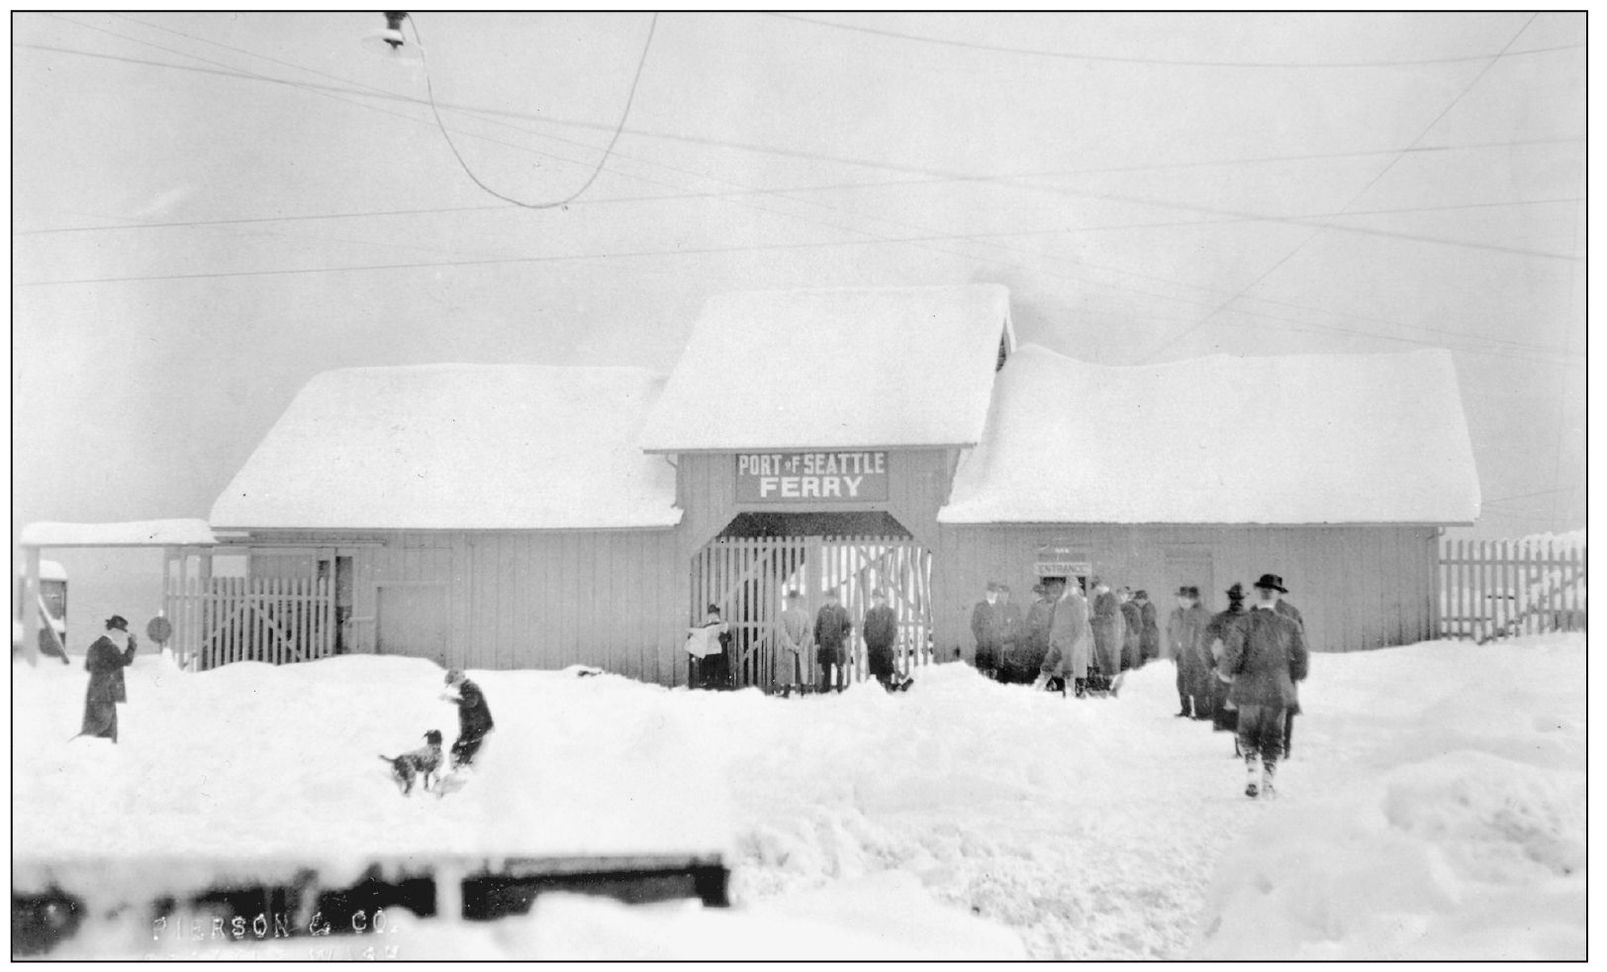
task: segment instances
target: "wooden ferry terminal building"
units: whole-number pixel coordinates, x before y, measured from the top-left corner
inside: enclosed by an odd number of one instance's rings
[[[314,657],[335,651],[417,655],[464,668],[555,668],[581,663],[664,684],[685,683],[684,631],[712,601],[734,626],[743,684],[768,684],[771,624],[788,589],[802,591],[811,612],[834,590],[857,621],[874,587],[889,591],[901,621],[901,651],[916,660],[970,657],[969,612],[989,579],[1009,584],[1024,603],[1041,564],[1145,590],[1164,608],[1179,585],[1196,584],[1218,608],[1224,587],[1269,572],[1284,576],[1316,650],[1347,651],[1429,639],[1435,630],[1437,532],[1475,520],[1481,500],[1450,353],[1206,359],[1132,368],[1090,365],[1016,340],[1004,287],[972,286],[721,294],[708,302],[670,376],[629,368],[468,365],[346,369],[319,375],[304,388],[215,503],[209,519],[220,543],[202,550],[198,577],[170,582],[169,615],[201,619],[174,636],[206,666],[261,654],[208,610],[186,612],[184,603],[277,587],[320,599]],[[248,580],[210,579],[209,557],[224,551],[248,556]]]

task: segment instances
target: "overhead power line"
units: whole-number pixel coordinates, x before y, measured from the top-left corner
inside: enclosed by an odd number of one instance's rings
[[[977,256],[973,254],[926,245],[926,241],[956,239],[974,240],[981,241],[987,238],[989,234],[933,235],[922,237],[884,237],[862,230],[814,220],[809,220],[805,217],[799,217],[794,214],[761,207],[750,207],[766,212],[775,213],[791,218],[804,218],[806,221],[867,237],[865,241],[843,241],[838,244],[824,244],[828,245],[861,245],[865,243],[902,243],[929,250],[936,253],[989,263],[993,263],[1020,268],[1020,264],[1013,261]],[[1142,290],[1128,286],[1114,285],[1095,280],[1084,280],[1053,271],[1040,269],[1035,271],[1057,277],[1064,277],[1085,286],[1089,285],[1113,289],[1151,298],[1194,305],[1209,306],[1195,299],[1177,297],[1169,294],[1160,294]],[[1315,308],[1286,301],[1275,301],[1263,298],[1251,298],[1258,300],[1302,310],[1317,311],[1345,318],[1354,318],[1360,320],[1372,320],[1392,327],[1431,331],[1435,330],[1388,320],[1334,311],[1324,308]],[[1182,286],[1192,289],[1213,292],[1213,288],[1157,276],[1129,271],[1118,268],[1104,267],[1084,261],[1071,261],[1093,270],[1140,278],[1157,280],[1170,285]],[[1311,325],[1319,329],[1336,330],[1395,341],[1402,341],[1406,343],[1429,344],[1440,346],[1450,343],[1441,341],[1431,342],[1393,336],[1371,331],[1339,328],[1329,325]],[[186,52],[177,51],[111,31],[89,25],[79,24],[75,21],[67,21],[118,37],[158,48],[172,53],[176,53],[212,64],[217,63]],[[1549,350],[1532,346],[1475,337],[1476,340],[1488,341],[1496,345],[1514,346],[1520,350],[1526,350],[1544,354],[1553,354]],[[294,86],[302,86],[297,82],[286,82],[260,75],[244,75],[231,71],[222,71],[216,72],[208,71],[202,73],[225,74],[257,80],[273,81]],[[736,195],[753,193],[779,195],[783,191],[758,189],[751,187],[741,187],[738,193],[722,193],[709,195]],[[1040,259],[1051,259],[1048,254],[1038,251],[1026,251],[995,244],[987,244],[1012,252],[1017,252]],[[1286,324],[1291,323],[1284,319],[1247,311],[1241,310],[1236,312],[1241,316],[1260,318]],[[878,222],[884,222],[932,233],[937,231],[914,224],[876,218]],[[1136,200],[1150,205],[1167,206],[1174,208],[1192,208],[1179,204],[1172,204],[1150,200]],[[162,62],[139,62],[161,67],[169,67],[187,70],[195,70],[186,66],[166,64]],[[206,41],[207,43],[222,47],[255,57],[260,55],[241,49]],[[1499,353],[1465,348],[1465,346],[1457,346],[1463,350],[1467,350],[1471,353]],[[361,270],[369,267],[353,267],[351,268],[330,268],[330,272],[337,272],[342,269]],[[969,177],[951,174],[940,174],[945,178],[965,179]],[[317,92],[328,88],[328,86],[313,85],[308,87]],[[630,176],[632,178],[663,185],[665,184],[638,176]],[[292,67],[300,68],[301,66],[269,58],[267,59]],[[1446,332],[1465,339],[1474,336],[1455,332]],[[99,280],[86,280],[82,282],[112,282],[109,278]],[[1018,235],[1032,235],[1031,233],[1017,234],[991,234],[995,236]],[[98,55],[89,55],[85,52],[66,51],[69,53],[75,53],[87,56],[100,56]],[[1045,187],[1045,191],[1057,191],[1067,194],[1076,194]],[[1445,147],[1420,147],[1424,150],[1436,150]],[[1191,207],[1206,212],[1216,212],[1202,207]],[[1261,218],[1250,213],[1246,218],[1257,219]],[[488,111],[493,114],[514,114],[512,113]],[[390,265],[374,267],[373,269],[386,269]],[[701,173],[688,173],[702,177],[709,178]],[[295,272],[321,272],[316,269]],[[734,185],[739,185],[728,180],[718,180]],[[1192,221],[1193,224],[1202,224],[1207,221]],[[313,73],[324,74],[311,69],[304,69]],[[166,31],[188,37],[180,32]],[[284,271],[268,271],[268,273],[280,273]],[[835,211],[835,207],[822,207]],[[132,59],[114,58],[120,60],[130,60]],[[365,92],[355,92],[361,96]],[[1303,327],[1300,329],[1310,329],[1310,327]],[[323,75],[327,77],[335,77],[331,75]],[[863,163],[873,165],[879,163]],[[130,280],[141,278],[125,278]],[[189,38],[197,40],[200,38]]]
[[[711,198],[728,198],[745,195],[764,195],[783,196],[788,193],[817,191],[834,188],[859,188],[867,185],[874,187],[885,185],[919,184],[927,182],[980,182],[1002,184],[1032,191],[1106,201],[1131,202],[1149,206],[1196,212],[1226,218],[1218,221],[1254,221],[1283,222],[1295,225],[1309,225],[1310,216],[1282,216],[1232,211],[1172,201],[1120,195],[1108,192],[1088,192],[1020,180],[1059,173],[1040,173],[1013,175],[971,175],[956,173],[938,173],[932,179],[904,180],[871,184],[849,183],[823,187],[802,187],[794,189],[771,189],[744,187],[734,192],[702,193],[689,194],[687,198],[703,196]],[[1562,260],[1576,260],[1576,256],[1545,251],[1406,233],[1398,231],[1340,224],[1322,224],[1326,227],[1353,234],[1382,236],[1432,244],[1480,249],[1522,256]],[[107,58],[145,64],[152,66],[197,71],[210,74],[224,74],[245,79],[264,81],[321,92],[327,91],[329,86],[308,84],[256,74],[229,71],[215,72],[188,66],[138,60],[37,45],[17,44],[18,47],[28,47],[64,53]],[[1539,139],[1529,143],[1520,142],[1478,143],[1466,146],[1444,146],[1410,147],[1402,149],[1285,157],[1290,161],[1319,158],[1353,157],[1380,154],[1398,155],[1403,152],[1460,150],[1466,148],[1484,148],[1507,147],[1517,144],[1550,144],[1575,142],[1575,139]],[[560,161],[575,164],[573,160],[535,150],[488,136],[472,134],[477,138]],[[1135,168],[1165,168],[1182,166],[1232,164],[1228,161],[1200,163],[1165,163]],[[143,44],[151,43],[75,21],[68,22]],[[838,159],[851,164],[899,169],[903,167],[862,160]],[[794,214],[763,207],[749,207],[793,218],[808,219]],[[632,179],[658,185],[669,184],[637,175],[626,175]],[[208,60],[186,52],[177,51],[157,45],[149,45],[203,61]],[[466,107],[459,110],[507,114],[488,109]],[[70,232],[83,231],[91,228],[62,228],[48,232]],[[644,164],[684,171],[677,168],[643,160]],[[418,121],[409,116],[394,112],[384,112],[412,121]],[[1364,215],[1359,213],[1338,212],[1327,216]],[[428,102],[405,98],[398,99],[423,105]],[[338,99],[350,103],[385,111],[373,106],[367,106],[342,98]],[[686,172],[700,178],[714,178],[701,173]],[[551,137],[523,129],[519,130],[542,137]],[[682,198],[679,196],[646,197],[649,198]],[[359,96],[368,95],[363,91],[352,91]],[[1102,168],[1083,171],[1111,171]],[[1274,159],[1256,159],[1251,161],[1270,161]],[[472,207],[464,207],[462,211],[469,211]],[[823,206],[835,211],[837,207]],[[547,206],[566,204],[561,202]],[[1200,224],[1205,221],[1189,221]],[[820,224],[840,228],[832,224]],[[1160,227],[1169,224],[1153,224]],[[908,227],[914,224],[901,224]],[[657,137],[676,137],[661,135]]]
[[[1146,355],[1143,360],[1147,361],[1211,321],[1238,299],[1254,289],[1284,266],[1295,256],[1333,224],[1324,223],[1271,266],[1200,320],[1169,338]],[[1451,100],[1421,131],[1408,148],[1421,142],[1444,117],[1481,81],[1523,34],[1537,17],[1538,13],[1530,15],[1499,52],[1489,60],[1479,72],[1463,86]],[[1341,209],[1348,210],[1358,202],[1394,168],[1405,156],[1404,152],[1394,157],[1359,191]]]
[[[873,183],[866,186],[921,184],[929,182],[1013,182],[1017,180],[1083,174],[1112,173],[1354,158],[1408,152],[1412,154],[1555,144],[1583,144],[1583,137],[1556,137],[1394,148],[1188,161],[1162,161],[1111,166],[1087,166],[1019,173],[983,174],[953,172],[882,160],[873,160],[793,148],[628,126],[623,130],[633,136],[707,146],[773,156],[818,161],[921,176],[926,178]],[[310,73],[342,81],[341,85],[317,84],[236,70],[216,69],[40,44],[13,42],[12,47],[253,81],[315,91],[327,91],[427,106],[428,100],[385,90],[304,67]],[[507,109],[440,101],[440,108],[487,116],[511,118],[561,127],[608,131],[611,125]],[[206,59],[76,21],[67,22],[212,64]],[[261,56],[240,48],[204,41],[209,44],[253,56]],[[549,139],[554,137],[520,128],[515,129]],[[266,58],[275,63],[298,68],[280,59]]]
[[[658,12],[651,14],[649,27],[620,117],[598,163],[584,183],[572,193],[562,198],[545,202],[533,203],[504,194],[489,186],[474,173],[462,156],[441,119],[435,96],[427,58],[414,14],[407,17],[420,48],[429,105],[443,137],[463,171],[476,186],[494,197],[525,209],[544,210],[562,207],[577,199],[595,182],[624,129],[646,61],[658,19]]]
[[[1244,61],[1123,56],[1014,47],[931,37],[872,27],[820,20],[788,13],[771,12],[768,16],[839,30],[891,38],[931,45],[980,51],[1079,61],[1175,67],[1246,69],[1356,69],[1409,67],[1476,62],[1493,57],[1489,54],[1409,59],[1339,62],[1297,61]],[[1583,48],[1584,43],[1523,50],[1514,54],[1534,54]]]

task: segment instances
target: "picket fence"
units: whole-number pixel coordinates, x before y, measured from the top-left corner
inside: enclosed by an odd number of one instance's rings
[[[1439,637],[1474,640],[1481,644],[1498,638],[1555,631],[1586,630],[1587,611],[1586,550],[1583,546],[1563,548],[1550,541],[1486,541],[1442,539],[1439,560],[1440,589]]]

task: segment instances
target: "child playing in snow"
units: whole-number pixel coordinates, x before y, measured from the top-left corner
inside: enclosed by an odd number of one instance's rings
[[[444,679],[450,691],[442,694],[441,698],[457,705],[459,709],[460,733],[450,750],[453,769],[471,765],[494,724],[483,694],[475,684],[467,678],[461,670],[450,669]]]

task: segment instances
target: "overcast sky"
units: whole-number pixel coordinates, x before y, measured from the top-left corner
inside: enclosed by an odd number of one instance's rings
[[[379,56],[361,41],[385,25],[379,14],[97,14],[13,15],[13,523],[206,515],[213,500],[307,379],[329,368],[445,361],[639,364],[669,370],[703,299],[726,289],[992,281],[1009,285],[1020,338],[1115,366],[1206,355],[1454,349],[1486,502],[1482,532],[1500,536],[1584,525],[1585,29],[1583,14],[1237,15],[660,15],[623,133],[594,185],[567,209],[523,210],[483,193],[460,166],[425,102],[426,68],[447,127],[472,172],[495,191],[537,204],[569,196],[589,178],[621,114],[649,32],[650,14],[419,15],[427,59]]]

